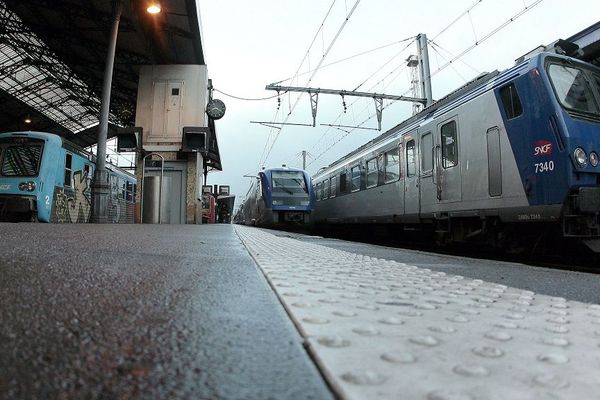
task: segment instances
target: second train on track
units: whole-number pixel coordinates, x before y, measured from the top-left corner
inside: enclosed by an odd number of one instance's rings
[[[266,168],[260,171],[252,183],[245,200],[234,218],[235,223],[265,227],[297,226],[301,225],[306,226],[312,222],[312,214],[315,204],[315,195],[311,178],[305,170],[283,167],[278,168]]]

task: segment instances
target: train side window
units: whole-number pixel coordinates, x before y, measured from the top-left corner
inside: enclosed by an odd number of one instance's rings
[[[316,200],[319,201],[321,200],[321,186],[322,186],[321,182],[318,182],[315,187],[315,190]]]
[[[127,181],[126,184],[126,198],[127,202],[133,202],[133,184],[129,181]]]
[[[65,167],[64,182],[64,186],[72,187],[73,186],[72,179],[72,154],[68,153],[66,153],[65,158]]]
[[[400,169],[399,154],[398,150],[394,149],[394,150],[389,151],[384,154],[384,161],[385,165],[384,170],[384,182],[387,183],[394,181],[398,179],[400,175]]]
[[[431,171],[433,168],[433,137],[431,132],[427,132],[422,136],[421,141],[421,154],[422,152],[421,161],[421,169],[422,173],[432,172]]]
[[[415,139],[406,142],[406,163],[407,169],[406,171],[407,177],[413,177],[416,173],[416,152]]]
[[[137,190],[137,184],[133,184],[132,201],[132,203],[135,203],[136,202]]]
[[[378,159],[374,158],[367,161],[367,188],[377,186],[378,178],[378,171],[377,160]]]
[[[455,167],[458,163],[458,155],[457,136],[456,121],[451,121],[441,126],[441,132],[442,161],[442,165],[445,169]]]
[[[325,179],[327,180],[323,181],[323,199],[325,199],[329,198],[330,181],[329,179]]]
[[[89,164],[85,164],[84,167],[84,176],[87,183],[87,190],[91,190],[91,184],[92,178],[91,165]]]
[[[334,176],[330,178],[330,197],[332,198],[336,196],[337,177],[338,176]]]
[[[351,190],[352,192],[359,191],[360,189],[360,176],[361,174],[360,169],[360,165],[358,165],[351,168]]]
[[[516,90],[514,83],[512,83],[504,87],[499,90],[500,97],[502,101],[504,109],[508,119],[512,119],[517,117],[521,115],[523,111],[519,96]]]
[[[347,190],[347,183],[346,178],[347,180],[347,175],[344,171],[344,173],[341,173],[339,179],[339,193],[341,194],[346,192]]]
[[[120,190],[120,198],[125,199],[126,199],[126,187],[125,182],[122,178],[118,178],[118,182]]]

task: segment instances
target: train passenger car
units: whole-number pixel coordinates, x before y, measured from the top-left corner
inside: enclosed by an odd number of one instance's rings
[[[83,223],[90,222],[91,212],[91,182],[95,168],[95,157],[87,152],[54,134],[37,132],[0,133],[0,221],[25,221]],[[136,180],[134,176],[114,166],[107,165],[110,189],[108,212],[110,223],[133,223],[134,213]]]
[[[271,168],[260,171],[251,186],[236,219],[247,225],[253,225],[265,227],[287,225],[310,224],[311,216],[315,203],[315,199],[311,177],[304,170],[282,167],[280,168]]]
[[[495,72],[478,78],[315,174],[317,203],[314,218],[319,224],[398,224],[406,230],[428,230],[441,242],[478,240],[508,248],[528,245],[555,230],[559,237],[581,240],[596,252],[600,252],[600,120],[600,69],[576,59],[552,53],[541,53],[501,73]]]

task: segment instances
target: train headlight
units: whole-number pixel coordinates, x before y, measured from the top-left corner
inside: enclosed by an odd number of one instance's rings
[[[590,163],[593,167],[597,167],[599,162],[599,157],[597,153],[595,152],[591,152],[589,156]]]
[[[272,204],[275,205],[283,205],[283,201],[281,200],[272,200]]]
[[[582,148],[578,147],[577,147],[573,153],[575,161],[580,168],[584,168],[587,164],[588,162],[588,158],[586,153]]]
[[[30,181],[26,182],[22,182],[18,184],[18,186],[19,190],[23,191],[27,191],[31,192],[35,190],[36,186],[35,182],[33,181]]]

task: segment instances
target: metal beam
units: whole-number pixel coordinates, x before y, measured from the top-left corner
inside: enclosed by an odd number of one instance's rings
[[[298,87],[280,86],[270,84],[265,87],[266,90],[272,90],[280,92],[302,92],[314,94],[332,94],[345,96],[364,97],[391,100],[414,102],[425,104],[427,103],[427,99],[402,96],[373,93],[351,91],[332,89]]]

